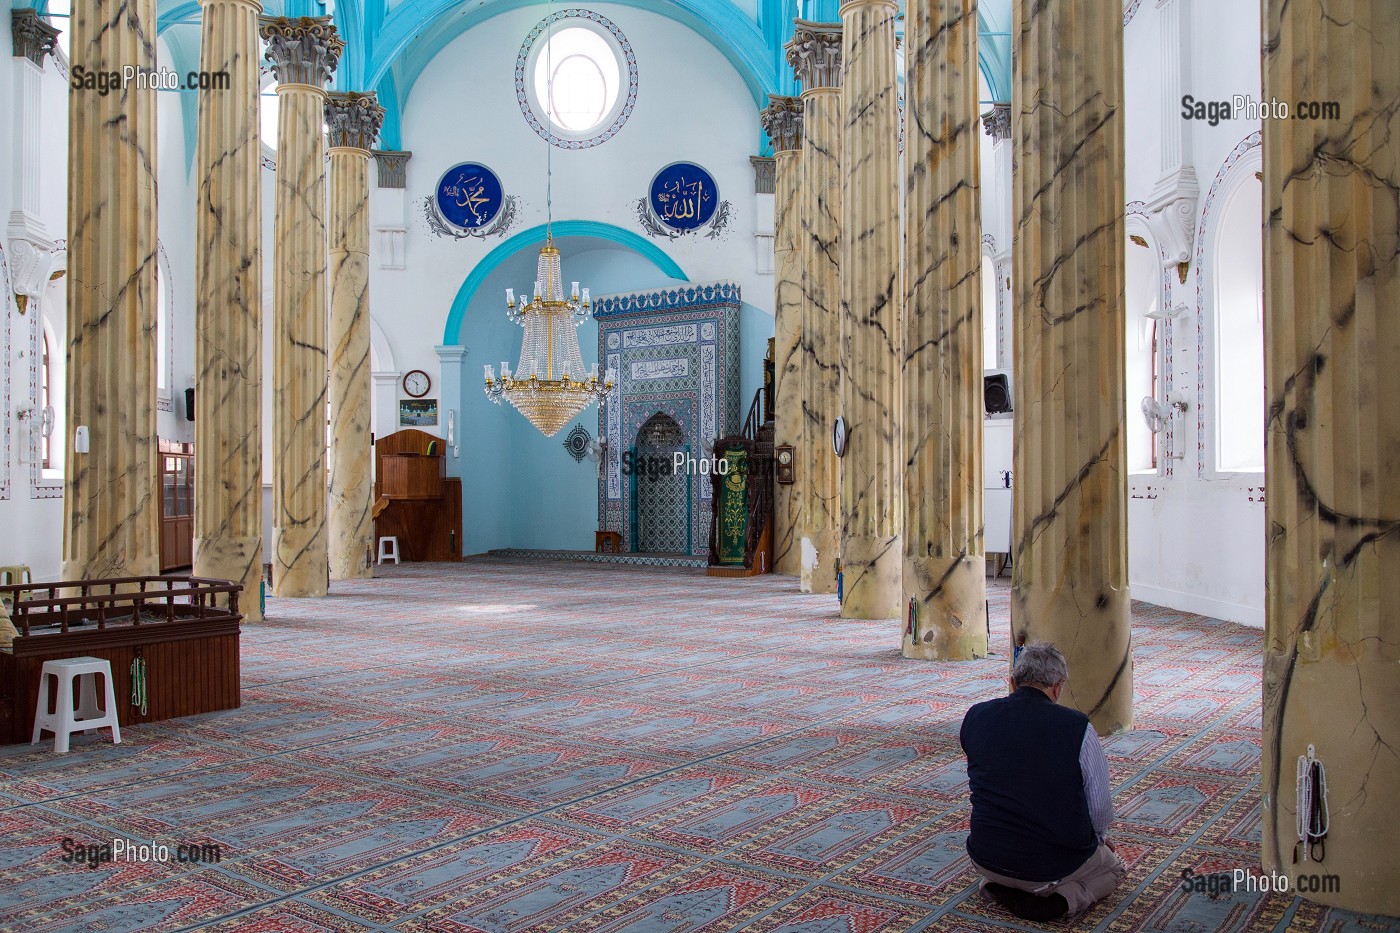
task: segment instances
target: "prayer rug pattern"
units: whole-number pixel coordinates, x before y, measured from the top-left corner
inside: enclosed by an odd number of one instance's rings
[[[797,594],[793,578],[718,579],[679,567],[487,558],[455,564],[380,568],[377,579],[339,583],[325,600],[269,599],[267,621],[244,627],[242,709],[123,729],[123,745],[80,736],[67,757],[27,746],[0,747],[0,928],[14,930],[460,931],[464,933],[894,933],[1032,930],[982,898],[963,847],[968,821],[967,776],[956,733],[967,706],[1005,691],[1009,589],[991,581],[992,659],[956,665],[900,659],[897,623],[840,620],[832,597]],[[1110,899],[1060,929],[1168,933],[1263,930],[1400,932],[1400,921],[1349,914],[1281,895],[1184,891],[1181,876],[1258,867],[1260,632],[1135,602],[1136,731],[1105,740],[1115,792],[1115,836],[1129,875]],[[218,860],[63,861],[117,840],[218,845]]]

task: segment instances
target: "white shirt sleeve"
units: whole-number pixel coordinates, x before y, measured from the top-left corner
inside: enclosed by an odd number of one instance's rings
[[[1079,756],[1079,761],[1083,778],[1085,795],[1093,827],[1100,842],[1106,837],[1113,818],[1109,770],[1101,744],[1093,728],[1091,724],[1086,728]]]

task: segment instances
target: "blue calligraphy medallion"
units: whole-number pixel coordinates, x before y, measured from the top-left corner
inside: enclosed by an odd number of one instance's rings
[[[713,177],[704,169],[692,163],[678,162],[664,167],[652,181],[649,194],[649,204],[656,217],[666,226],[683,231],[695,230],[710,222],[719,206],[719,192]]]
[[[500,212],[504,202],[504,192],[500,180],[489,168],[477,163],[463,163],[450,168],[440,179],[435,194],[435,202],[439,215],[449,224],[463,230],[477,230],[492,222]]]

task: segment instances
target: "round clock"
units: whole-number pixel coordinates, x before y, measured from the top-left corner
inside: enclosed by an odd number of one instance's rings
[[[847,442],[847,428],[843,417],[838,417],[834,420],[832,441],[835,454],[839,457],[843,457],[846,450]]]
[[[403,377],[402,384],[404,391],[413,398],[422,398],[430,391],[432,383],[428,374],[421,370],[414,370],[409,372]]]
[[[779,464],[785,467],[791,465],[793,458],[793,451],[789,448],[785,448],[780,450],[779,451],[777,457]]]

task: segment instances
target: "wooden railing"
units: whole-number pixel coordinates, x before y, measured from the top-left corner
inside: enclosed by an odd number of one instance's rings
[[[0,599],[12,605],[11,620],[21,635],[28,637],[35,628],[57,629],[59,633],[68,634],[71,628],[86,628],[95,623],[97,631],[120,625],[124,627],[237,617],[240,586],[232,582],[181,576],[177,577],[134,577],[0,586]]]

